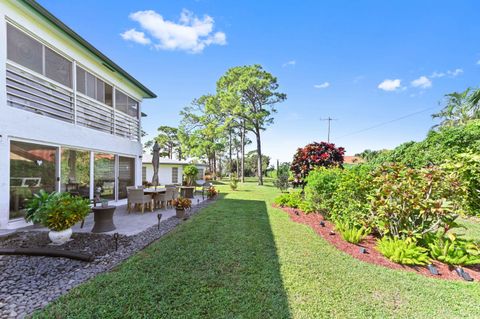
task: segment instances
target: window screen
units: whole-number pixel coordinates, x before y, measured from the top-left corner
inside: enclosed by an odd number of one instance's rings
[[[80,93],[86,94],[86,71],[83,69],[77,66],[76,73],[76,81],[77,91],[82,92]]]
[[[136,118],[138,117],[138,102],[133,99],[129,97],[128,98],[128,114]]]
[[[88,95],[90,97],[95,98],[96,96],[95,92],[96,86],[96,78],[91,73],[87,72],[86,73],[86,95]]]
[[[66,86],[70,87],[72,86],[71,81],[72,64],[71,62],[49,48],[45,46],[45,76]]]
[[[105,83],[105,104],[110,105],[108,106],[113,106],[113,87]]]
[[[43,74],[43,66],[42,68],[43,61],[42,44],[21,31],[12,26],[7,23],[7,58],[10,60],[15,62],[36,72]]]
[[[104,82],[101,80],[97,78],[96,81],[97,90],[96,91],[96,99],[101,102],[104,103],[105,103],[105,89]]]
[[[178,184],[178,168],[176,167],[172,167],[172,183],[176,184],[177,182]]]
[[[123,93],[117,90],[115,92],[115,97],[116,109],[127,114],[128,104],[128,96]]]

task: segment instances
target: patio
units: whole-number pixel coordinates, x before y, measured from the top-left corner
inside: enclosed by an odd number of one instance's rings
[[[101,234],[110,234],[119,233],[120,235],[133,236],[145,230],[154,225],[158,225],[158,214],[162,214],[161,222],[175,216],[175,208],[166,208],[156,209],[152,212],[147,209],[142,215],[141,211],[134,210],[130,213],[127,212],[127,204],[117,206],[117,207],[113,216],[113,221],[116,227],[115,231],[105,232]],[[94,214],[92,213],[87,216],[82,229],[80,222],[73,227],[74,232],[90,233],[94,225]],[[192,208],[205,200],[201,196],[196,195],[192,200]]]

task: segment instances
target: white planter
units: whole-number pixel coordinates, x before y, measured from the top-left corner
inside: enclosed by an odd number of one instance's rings
[[[49,238],[55,246],[56,245],[60,245],[64,244],[68,241],[69,241],[72,235],[72,228],[67,229],[62,231],[56,231],[50,230],[48,234]]]

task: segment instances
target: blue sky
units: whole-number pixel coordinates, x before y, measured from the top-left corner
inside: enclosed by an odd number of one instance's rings
[[[281,91],[287,93],[288,101],[278,105],[275,123],[263,133],[263,149],[273,160],[290,161],[296,148],[313,141],[326,140],[327,125],[319,119],[330,116],[339,120],[332,122],[332,142],[345,147],[349,155],[367,149],[392,148],[405,141],[422,139],[434,122],[429,115],[438,110],[444,94],[477,86],[480,73],[480,24],[478,20],[480,2],[476,1],[271,1],[212,1],[208,0],[186,1],[75,1],[41,0],[40,3],[156,93],[159,98],[143,102],[143,111],[149,115],[144,121],[144,129],[153,137],[159,125],[177,126],[179,119],[178,112],[194,98],[215,90],[215,82],[229,67],[258,63],[278,78]],[[402,120],[360,133],[356,132],[424,109],[428,110]]]

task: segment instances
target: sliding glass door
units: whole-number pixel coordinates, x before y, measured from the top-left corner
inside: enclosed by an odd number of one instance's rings
[[[122,199],[127,198],[127,186],[135,186],[135,160],[134,158],[119,156],[119,164],[118,193],[118,199]]]
[[[66,148],[62,148],[61,155],[61,181],[60,190],[63,192],[68,192],[74,195],[80,196],[84,198],[90,198],[90,151],[84,151]]]
[[[26,201],[42,189],[48,192],[57,191],[56,186],[57,174],[56,165],[58,148],[44,145],[15,141],[11,141],[10,148],[10,219],[23,218]]]
[[[102,199],[116,200],[115,199],[115,155],[111,154],[95,153],[94,160],[94,181],[95,189],[94,187],[95,194],[99,194]]]

